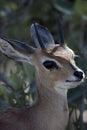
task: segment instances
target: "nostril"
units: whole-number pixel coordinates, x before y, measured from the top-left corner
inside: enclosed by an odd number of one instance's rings
[[[75,71],[74,73],[74,77],[75,76],[81,79],[83,78],[83,72],[81,71]]]

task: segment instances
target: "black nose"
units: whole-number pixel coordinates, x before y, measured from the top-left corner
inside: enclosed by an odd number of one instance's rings
[[[83,72],[81,71],[75,71],[74,74],[74,76],[78,77],[80,80],[83,78]]]

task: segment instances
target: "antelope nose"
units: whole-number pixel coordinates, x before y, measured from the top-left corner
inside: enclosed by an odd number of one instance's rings
[[[81,71],[75,71],[74,74],[74,76],[78,77],[80,80],[84,78],[84,73]]]

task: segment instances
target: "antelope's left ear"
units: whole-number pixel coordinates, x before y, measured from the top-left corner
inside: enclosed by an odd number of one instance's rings
[[[54,39],[52,35],[47,28],[37,23],[35,23],[31,25],[31,36],[34,41],[35,45],[37,48],[46,49],[47,48],[49,44],[55,44]]]
[[[29,57],[35,52],[35,48],[32,47],[27,45],[22,42],[15,40],[8,39],[4,38],[0,38],[0,50],[2,53],[10,58],[11,58],[17,61],[24,61],[28,62],[29,61]]]

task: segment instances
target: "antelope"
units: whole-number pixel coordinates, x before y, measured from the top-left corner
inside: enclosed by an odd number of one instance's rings
[[[7,110],[0,112],[0,130],[65,130],[66,127],[68,122],[68,115],[69,113],[67,99],[67,93],[68,89],[75,87],[84,81],[85,75],[83,71],[75,65],[75,59],[74,61],[75,56],[74,51],[70,49],[64,41],[64,38],[61,25],[59,24],[60,39],[60,43],[59,44],[55,44],[54,38],[47,28],[37,23],[33,23],[31,26],[31,36],[34,42],[36,47],[33,47],[22,42],[15,40],[3,38],[0,38],[0,51],[5,55],[17,61],[26,62],[35,66],[36,70],[36,83],[37,87],[38,99],[37,103],[33,106],[32,107],[28,106],[26,106],[22,108],[11,108]]]

